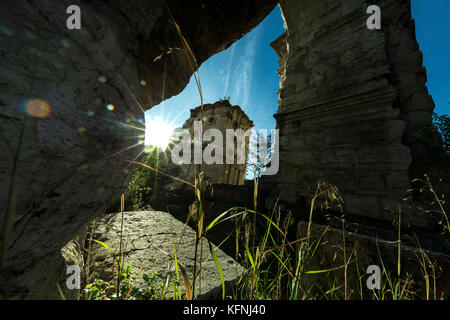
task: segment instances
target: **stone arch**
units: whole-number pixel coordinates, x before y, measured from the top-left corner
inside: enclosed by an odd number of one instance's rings
[[[165,0],[139,1],[78,1],[82,17],[81,30],[66,30],[66,8],[72,4],[69,0],[54,2],[32,2],[7,0],[0,2],[0,74],[0,147],[6,152],[0,152],[0,217],[1,225],[0,284],[1,294],[8,298],[59,298],[54,282],[46,279],[48,265],[56,267],[54,271],[62,284],[66,275],[59,250],[76,236],[98,214],[105,210],[126,188],[130,175],[128,159],[135,159],[141,150],[133,147],[129,138],[143,133],[135,128],[140,125],[130,114],[141,116],[144,110],[180,92],[186,85],[196,66],[188,60],[186,51],[193,51],[198,65],[214,54],[223,50],[252,29],[276,6],[277,0],[184,1]],[[28,110],[30,100],[33,106],[49,107],[52,113],[40,118],[34,118],[23,112]],[[189,44],[189,48],[184,48],[181,38]],[[20,151],[19,157],[15,157],[16,150]],[[175,21],[181,32],[176,31]]]
[[[212,55],[226,48],[258,24],[277,4],[278,0],[254,0],[202,1],[137,1],[133,8],[126,1],[80,2],[83,18],[82,30],[74,32],[65,31],[65,10],[72,2],[68,0],[49,2],[0,1],[0,64],[0,72],[7,80],[0,79],[0,108],[1,147],[5,152],[0,153],[0,189],[5,198],[0,203],[0,220],[12,225],[9,241],[5,241],[8,254],[0,264],[3,294],[7,297],[58,298],[56,287],[46,279],[48,265],[56,265],[59,278],[65,276],[59,250],[88,224],[90,220],[123,192],[129,176],[127,159],[134,158],[140,151],[131,149],[125,136],[137,133],[125,126],[114,130],[107,124],[126,120],[129,112],[139,111],[138,104],[156,104],[182,90],[193,71],[180,47],[180,37],[171,20],[176,21],[200,64]],[[364,15],[359,0],[326,0],[316,1],[282,0],[280,4],[288,29],[288,53],[277,118],[281,134],[280,174],[277,178],[279,187],[287,191],[288,201],[307,194],[307,186],[322,178],[329,178],[343,189],[350,212],[362,212],[374,218],[385,218],[384,206],[396,201],[409,184],[408,172],[414,150],[404,135],[405,129],[411,133],[413,123],[427,123],[433,106],[424,85],[424,73],[414,37],[408,1],[384,0],[379,3],[390,12],[382,31],[370,32],[361,29]],[[24,115],[18,108],[23,98],[38,98],[52,107],[52,116],[45,119],[28,118],[25,126]],[[20,157],[14,162],[21,126],[24,132]],[[17,199],[6,198],[13,179]],[[105,109],[105,104],[114,104],[114,114]],[[8,209],[16,202],[14,213]],[[380,147],[372,149],[368,141]],[[6,228],[0,230],[3,241]],[[374,170],[380,174],[367,175]],[[288,176],[284,168],[291,168]],[[346,68],[346,62],[355,62]],[[418,71],[421,77],[412,77]],[[309,71],[310,79],[304,77]]]

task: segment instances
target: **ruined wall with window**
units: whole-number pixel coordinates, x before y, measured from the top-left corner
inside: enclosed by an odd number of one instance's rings
[[[201,164],[194,164],[194,147],[192,147],[192,152],[191,156],[192,160],[190,164],[181,165],[184,175],[187,180],[194,181],[194,177],[198,176],[199,172],[203,172],[203,178],[214,184],[219,184],[240,185],[244,184],[246,173],[246,161],[239,163],[237,158],[238,152],[238,141],[235,137],[233,146],[228,145],[226,140],[226,130],[229,129],[236,131],[240,129],[245,133],[254,126],[252,122],[239,106],[234,106],[227,100],[223,100],[210,104],[204,104],[203,111],[201,106],[191,109],[191,117],[183,124],[182,128],[189,130],[193,145],[194,143],[194,125],[195,121],[202,121],[203,133],[210,129],[216,129],[221,132],[223,139],[223,164],[205,164],[204,160]],[[230,152],[233,149],[234,156],[234,160],[232,164],[226,162],[226,153]],[[249,137],[245,137],[245,158],[247,158],[249,147]],[[215,141],[213,137],[210,141],[202,141],[202,150]]]

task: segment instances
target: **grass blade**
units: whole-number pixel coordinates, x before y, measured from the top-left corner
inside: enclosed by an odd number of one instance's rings
[[[245,248],[247,255],[247,256],[251,264],[254,271],[256,271],[256,267],[252,256],[250,252],[248,247],[245,244]]]
[[[186,296],[187,300],[192,300],[192,292],[190,286],[189,279],[185,270],[181,264],[179,264],[179,266],[181,270],[184,281],[185,286],[186,290]]]
[[[223,272],[216,254],[210,242],[208,241],[210,251],[213,259],[219,272],[220,277],[221,281],[222,289],[222,299],[225,300],[225,284],[224,279]]]
[[[93,240],[95,239],[91,240],[101,245],[109,251],[112,249],[105,243],[101,241],[97,240]]]
[[[234,210],[234,208],[232,208],[228,210],[221,214],[212,221],[205,230],[206,231],[207,231],[216,225],[221,219],[229,213],[229,212]]]

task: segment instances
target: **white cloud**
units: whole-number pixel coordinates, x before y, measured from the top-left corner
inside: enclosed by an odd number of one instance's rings
[[[250,96],[250,92],[253,78],[253,71],[254,61],[256,50],[256,45],[258,38],[259,33],[256,29],[255,31],[249,34],[246,43],[243,55],[240,57],[239,62],[236,66],[233,75],[234,89],[232,97],[243,108],[247,108]]]
[[[234,56],[236,48],[236,44],[234,44],[231,49],[231,53],[228,64],[225,79],[225,85],[224,89],[223,96],[225,96],[227,92],[229,84],[231,69],[233,64]]]

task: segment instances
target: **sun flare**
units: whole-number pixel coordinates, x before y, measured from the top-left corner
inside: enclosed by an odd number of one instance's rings
[[[165,149],[168,147],[169,141],[174,129],[170,124],[159,117],[155,118],[151,119],[150,118],[146,124],[145,141],[145,146],[152,146],[157,147],[161,149]]]

